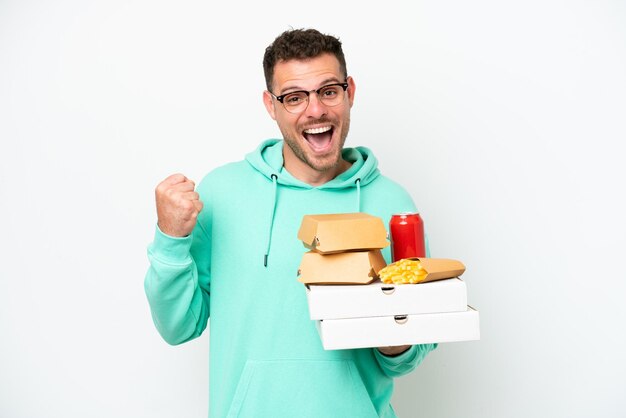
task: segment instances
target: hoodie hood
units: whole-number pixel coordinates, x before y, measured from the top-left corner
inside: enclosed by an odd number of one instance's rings
[[[246,155],[246,160],[253,168],[272,181],[272,176],[276,176],[276,182],[281,185],[305,189],[340,189],[367,185],[380,175],[377,159],[367,147],[343,148],[342,157],[353,165],[350,168],[332,180],[320,186],[312,186],[293,177],[284,167],[283,151],[284,141],[279,139],[270,139],[263,142],[252,152]]]
[[[271,246],[273,226],[278,195],[277,191],[278,185],[303,189],[339,189],[356,188],[355,212],[360,212],[360,188],[370,183],[380,175],[377,165],[377,160],[367,147],[343,148],[342,157],[352,164],[350,168],[332,180],[320,186],[312,186],[295,178],[284,168],[283,149],[284,141],[279,139],[271,139],[263,142],[252,152],[246,155],[246,161],[256,170],[273,183],[272,193],[273,197],[268,230],[266,251],[264,257],[264,264],[266,268]]]

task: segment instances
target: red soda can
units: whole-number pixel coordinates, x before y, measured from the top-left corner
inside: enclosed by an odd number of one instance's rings
[[[394,262],[402,259],[414,257],[426,257],[424,231],[424,227],[422,219],[418,212],[410,213],[401,213],[392,215],[389,225],[391,246],[392,260]]]

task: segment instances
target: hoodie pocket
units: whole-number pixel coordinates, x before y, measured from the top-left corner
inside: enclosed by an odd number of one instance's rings
[[[248,360],[241,375],[227,418],[262,418],[266,417],[279,418],[347,418],[351,417],[366,418],[379,417],[356,368],[352,360],[283,360],[261,361]]]

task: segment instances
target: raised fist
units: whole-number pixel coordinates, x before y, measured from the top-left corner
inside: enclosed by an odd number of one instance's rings
[[[182,237],[189,235],[195,226],[198,215],[203,208],[203,204],[199,199],[199,195],[195,191],[195,183],[181,174],[173,174],[168,177],[157,186],[155,192],[158,221],[158,225],[161,231],[169,236]]]

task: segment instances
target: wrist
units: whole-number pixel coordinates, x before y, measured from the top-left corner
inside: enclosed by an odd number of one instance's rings
[[[388,357],[394,357],[399,356],[403,354],[408,351],[411,347],[411,345],[405,345],[401,346],[378,347],[379,352]]]

